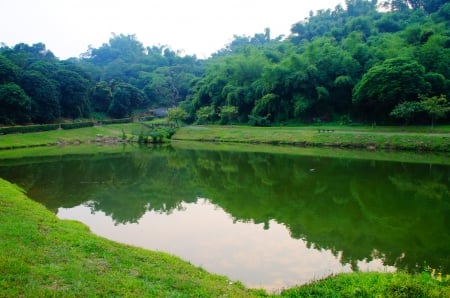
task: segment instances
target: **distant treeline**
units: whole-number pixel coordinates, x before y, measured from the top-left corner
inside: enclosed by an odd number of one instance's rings
[[[306,123],[327,121],[376,123],[383,124],[423,123],[439,119],[444,123],[449,123],[450,75],[450,4],[443,0],[417,1],[395,0],[380,2],[373,0],[347,0],[345,8],[339,5],[334,8],[312,12],[308,18],[292,25],[290,36],[271,37],[269,28],[253,36],[236,36],[231,43],[207,59],[184,55],[164,46],[145,47],[134,35],[113,34],[109,41],[98,48],[90,48],[79,57],[61,61],[42,43],[32,45],[22,44],[0,47],[0,125],[57,123],[61,119],[93,118],[97,119],[129,117],[155,107],[177,107],[183,112],[171,114],[191,123],[248,123],[256,125],[291,122]]]

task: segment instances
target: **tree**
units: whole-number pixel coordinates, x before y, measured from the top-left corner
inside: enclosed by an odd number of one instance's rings
[[[14,65],[11,61],[2,55],[0,55],[0,84],[11,82],[15,81],[17,76],[16,72],[18,67]]]
[[[391,111],[390,116],[397,118],[404,119],[405,121],[405,125],[408,125],[411,119],[419,112],[423,110],[423,107],[420,102],[416,102],[416,101],[412,102],[406,101],[399,104]]]
[[[213,107],[211,106],[204,106],[202,107],[196,111],[196,115],[197,121],[199,124],[210,123],[213,119],[215,115],[215,112]]]
[[[103,81],[99,81],[94,87],[91,92],[90,99],[92,106],[92,107],[95,112],[100,112],[105,113],[109,110],[108,109],[111,104],[113,98],[111,89],[107,82]]]
[[[58,82],[59,82],[61,98],[60,102],[61,106],[61,114],[63,117],[74,118],[85,117],[89,115],[90,105],[88,97],[89,86],[89,82],[76,72],[68,70],[60,70],[57,74]]]
[[[184,120],[188,117],[188,113],[183,109],[179,107],[174,108],[168,109],[168,117],[169,121],[171,121],[175,122],[176,125],[179,126],[180,121]]]
[[[30,121],[31,100],[20,86],[14,83],[8,83],[0,85],[0,123],[7,124],[13,124],[18,123],[23,124]]]
[[[422,99],[421,104],[423,108],[428,114],[431,118],[431,126],[432,130],[434,128],[434,124],[437,119],[445,117],[445,116],[449,111],[450,113],[450,106],[445,95],[440,95],[442,96],[435,96],[427,98]]]
[[[425,72],[424,67],[420,65],[415,61],[404,57],[399,58],[388,59],[370,69],[364,74],[362,78],[353,89],[353,102],[363,117],[368,117],[370,121],[385,121],[387,116],[393,109],[398,104],[405,101],[414,101],[418,99],[419,94],[423,93],[428,87],[424,79]]]
[[[230,105],[226,105],[219,108],[219,115],[221,124],[226,124],[230,123],[233,119],[235,119],[238,114],[238,108],[235,106]]]
[[[144,48],[141,42],[138,41],[135,35],[130,35],[118,34],[112,33],[112,37],[109,39],[109,43],[105,43],[99,49],[90,48],[86,54],[85,53],[86,58],[92,61],[101,65],[104,65],[113,61],[120,57],[122,59],[128,62],[135,60],[136,58],[144,56]]]
[[[60,95],[56,81],[47,78],[39,72],[35,71],[24,71],[20,77],[19,82],[21,86],[27,94],[27,95],[31,97],[31,110],[30,112],[31,120],[36,123],[51,123],[56,121],[60,116],[61,112],[59,99]]]
[[[133,110],[138,109],[144,101],[145,96],[143,92],[137,88],[129,84],[125,83],[120,83],[113,88],[113,99],[108,111],[111,116],[117,118],[121,118],[129,116]]]

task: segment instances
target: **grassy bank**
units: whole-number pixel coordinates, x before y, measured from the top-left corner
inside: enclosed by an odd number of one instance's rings
[[[0,179],[0,297],[180,297],[264,297],[268,296],[303,297],[450,297],[450,278],[426,273],[414,276],[406,274],[363,273],[343,274],[332,277],[304,286],[286,290],[277,295],[270,295],[261,290],[248,289],[239,283],[230,281],[226,278],[209,273],[177,258],[164,253],[153,252],[113,242],[94,235],[84,225],[74,221],[61,220],[41,205],[30,200],[14,185]]]
[[[369,150],[359,150],[344,148],[336,148],[302,147],[286,145],[275,145],[243,143],[219,142],[178,141],[171,141],[171,147],[176,149],[187,150],[221,151],[244,152],[255,152],[275,154],[296,155],[350,159],[375,160],[414,163],[438,164],[443,165],[450,165],[450,155],[445,152],[423,152],[419,153],[411,151],[387,151],[379,150],[375,151]]]
[[[342,274],[313,283],[308,285],[287,290],[282,292],[282,296],[287,297],[390,297],[395,298],[430,297],[450,297],[450,279],[448,276],[443,278],[438,276],[433,277],[428,273],[413,276],[405,273],[386,274],[380,273],[354,273],[350,274]]]
[[[0,178],[0,297],[92,297],[96,296],[171,297],[223,297],[255,297],[264,292],[246,289],[239,283],[231,282],[224,277],[210,274],[179,259],[164,253],[152,252],[120,244],[95,236],[88,231],[87,227],[77,222],[57,219],[56,216],[42,206],[30,200],[14,186]]]
[[[247,289],[238,282],[231,282],[227,278],[209,273],[177,258],[164,253],[153,252],[113,242],[94,235],[84,225],[74,221],[61,220],[41,205],[27,198],[20,189],[6,181],[0,180],[0,297],[92,297],[96,296],[135,297],[257,297],[274,296],[297,297],[450,297],[450,278],[426,273],[416,276],[400,273],[391,274],[383,273],[365,273],[343,274],[332,277],[307,285],[286,290],[277,295],[270,295],[261,290]]]
[[[75,129],[67,130],[58,130],[20,134],[16,134],[0,135],[0,149],[13,149],[29,147],[50,146],[54,146],[60,144],[75,144],[91,142],[96,140],[97,135],[101,135],[109,137],[114,137],[121,138],[123,134],[131,135],[133,131],[138,130],[141,126],[136,123],[129,123],[125,124],[117,124],[105,126],[98,126]]]
[[[282,144],[306,147],[331,147],[355,149],[368,149],[373,150],[382,149],[402,151],[419,151],[450,152],[450,126],[441,126],[436,128],[431,133],[429,127],[376,127],[360,126],[356,127],[342,126],[315,126],[293,127],[260,127],[238,126],[212,126],[191,126],[180,128],[172,138],[176,140],[225,142],[264,144]],[[143,127],[141,123],[126,123],[67,130],[63,130],[18,134],[0,135],[0,149],[12,149],[32,147],[90,143],[96,140],[99,134],[108,138],[125,139],[132,142],[138,141],[138,135]]]
[[[237,126],[191,126],[184,127],[177,132],[173,138],[177,140],[202,141],[227,142],[252,143],[263,144],[285,144],[308,147],[327,147],[350,148],[361,148],[373,150],[381,149],[388,150],[423,151],[446,152],[450,152],[450,127],[442,127],[436,130],[432,133],[423,131],[424,128],[383,127],[379,128],[361,127],[329,126],[311,127],[259,127]]]
[[[130,123],[96,126],[65,130],[56,130],[40,132],[35,132],[23,134],[14,134],[0,135],[0,150],[34,147],[44,147],[60,145],[80,144],[93,143],[93,142],[110,144],[115,143],[126,142],[131,143],[142,142],[142,133],[150,134],[150,129],[145,125],[151,125],[151,122],[141,122],[137,123]],[[145,135],[145,138],[151,141],[151,135]],[[163,130],[154,130],[159,136],[159,132],[163,133]],[[158,141],[167,141],[163,136]]]

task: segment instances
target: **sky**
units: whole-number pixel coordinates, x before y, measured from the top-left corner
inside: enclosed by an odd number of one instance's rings
[[[289,35],[291,26],[307,17],[310,11],[316,11],[320,9],[331,9],[344,2],[339,0],[317,0],[313,1],[293,0],[126,0],[0,0],[0,42],[10,47],[20,43],[32,44],[41,42],[60,59],[76,57],[87,51],[89,46],[97,48],[110,39],[113,34],[134,34],[144,46],[165,45],[182,54],[195,55],[199,58],[205,58],[223,48],[233,40],[233,36],[252,36],[256,33],[263,33],[265,28],[270,28],[272,38],[282,35]]]

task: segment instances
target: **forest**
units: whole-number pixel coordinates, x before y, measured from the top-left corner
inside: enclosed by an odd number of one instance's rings
[[[290,35],[271,37],[270,27],[252,36],[235,36],[233,41],[206,59],[199,59],[161,45],[144,46],[134,35],[113,34],[108,42],[97,48],[90,47],[77,58],[59,60],[42,42],[31,45],[22,43],[9,47],[3,44],[0,48],[0,125],[57,123],[62,121],[116,119],[148,114],[153,108],[164,107],[169,108],[169,117],[177,121],[200,124],[210,123],[263,125],[332,122],[347,124],[355,123],[389,125],[450,123],[450,3],[445,0],[346,0],[344,6],[310,12],[308,17],[292,25]]]

